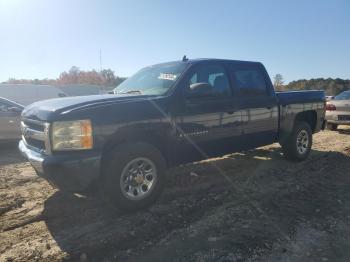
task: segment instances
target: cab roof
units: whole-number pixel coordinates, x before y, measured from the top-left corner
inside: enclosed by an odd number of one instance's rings
[[[198,58],[194,59],[188,59],[184,61],[182,60],[173,61],[169,62],[161,63],[153,65],[154,66],[161,66],[175,64],[183,63],[188,64],[195,64],[207,62],[224,62],[231,63],[254,64],[261,64],[260,62],[252,61],[234,60],[227,59],[209,58]]]

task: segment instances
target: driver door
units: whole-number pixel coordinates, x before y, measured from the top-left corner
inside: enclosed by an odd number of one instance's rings
[[[200,64],[191,69],[184,81],[182,100],[181,106],[179,106],[175,121],[177,128],[177,133],[179,144],[177,155],[186,160],[181,162],[187,162],[225,154],[233,151],[234,141],[242,132],[241,125],[241,112],[237,110],[235,101],[232,96],[232,92],[229,79],[224,65],[208,63],[210,64]],[[210,85],[210,92],[205,96],[196,96],[191,93],[191,85],[198,83],[205,83]]]

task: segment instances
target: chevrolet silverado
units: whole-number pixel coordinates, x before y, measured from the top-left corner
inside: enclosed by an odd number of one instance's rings
[[[286,158],[295,161],[302,161],[309,155],[312,144],[312,135],[325,127],[325,95],[323,91],[305,91],[275,92],[265,67],[260,62],[253,62],[217,59],[184,59],[180,61],[164,63],[142,69],[122,83],[114,90],[115,94],[61,98],[37,102],[26,107],[22,114],[22,139],[19,144],[20,151],[30,162],[38,174],[62,190],[74,192],[83,192],[98,184],[101,191],[113,203],[124,210],[135,210],[148,206],[156,200],[164,185],[166,169],[171,166],[227,154],[232,152],[246,150],[274,143],[279,142]]]

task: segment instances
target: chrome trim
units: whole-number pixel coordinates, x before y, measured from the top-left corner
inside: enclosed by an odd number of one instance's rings
[[[45,141],[44,139],[45,145],[45,152],[46,154],[50,154],[52,153],[51,148],[50,135],[51,131],[50,133],[51,126],[50,123],[45,123],[44,133]]]
[[[21,122],[21,126],[23,143],[28,147],[39,150],[43,153],[47,154],[51,154],[52,153],[51,149],[50,134],[50,123],[40,121],[31,119],[24,118]],[[28,143],[25,138],[29,138],[44,142],[45,148],[43,149],[34,147],[28,144]],[[32,123],[43,127],[44,131],[41,131],[31,128],[27,125],[24,123]]]
[[[25,138],[31,138],[36,140],[45,141],[45,136],[44,132],[33,129],[29,127],[22,121],[21,123],[21,127],[22,133]]]
[[[23,135],[21,137],[23,142],[26,147],[27,148],[33,151],[38,152],[41,154],[46,154],[46,153],[45,149],[38,148],[33,146],[29,144],[28,143]]]
[[[19,143],[18,148],[19,146],[19,150],[24,157],[28,159],[31,164],[34,168],[37,171],[42,173],[43,171],[43,160],[44,160],[40,154],[36,152],[31,150],[28,148],[23,140],[22,139]]]
[[[43,126],[45,126],[46,122],[41,122],[43,121],[36,120],[25,118],[22,120],[24,121],[35,124]]]
[[[340,125],[350,125],[350,120],[335,120],[329,119],[325,121],[327,121],[327,123],[337,124]]]

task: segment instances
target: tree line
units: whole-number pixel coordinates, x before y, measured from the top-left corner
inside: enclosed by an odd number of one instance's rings
[[[110,69],[104,69],[98,72],[97,70],[84,71],[75,66],[73,66],[67,71],[62,72],[57,79],[17,79],[11,78],[5,83],[14,84],[37,84],[58,85],[56,86],[64,85],[77,84],[96,85],[101,87],[101,89],[110,89],[117,86],[127,78],[116,76],[114,72]],[[308,90],[312,89],[321,90],[325,90],[327,95],[336,95],[345,90],[350,90],[350,80],[328,78],[327,79],[321,78],[312,79],[308,80],[304,79],[293,81],[285,85],[282,74],[276,74],[273,79],[274,88],[278,91],[301,90]]]
[[[274,85],[275,89],[279,91],[300,90],[324,90],[327,95],[333,96],[338,94],[346,90],[350,90],[350,79],[330,78],[322,78],[308,79],[310,80],[303,79],[292,81],[288,84],[284,84],[283,77],[281,74],[276,74],[274,77]]]
[[[97,85],[101,87],[101,89],[109,89],[117,86],[127,78],[114,75],[116,74],[110,69],[104,69],[99,72],[95,70],[88,71],[84,71],[75,66],[73,66],[67,71],[62,72],[57,79],[17,79],[11,78],[5,83],[12,84],[35,84],[56,85],[58,86],[63,85],[80,84],[93,85]]]

